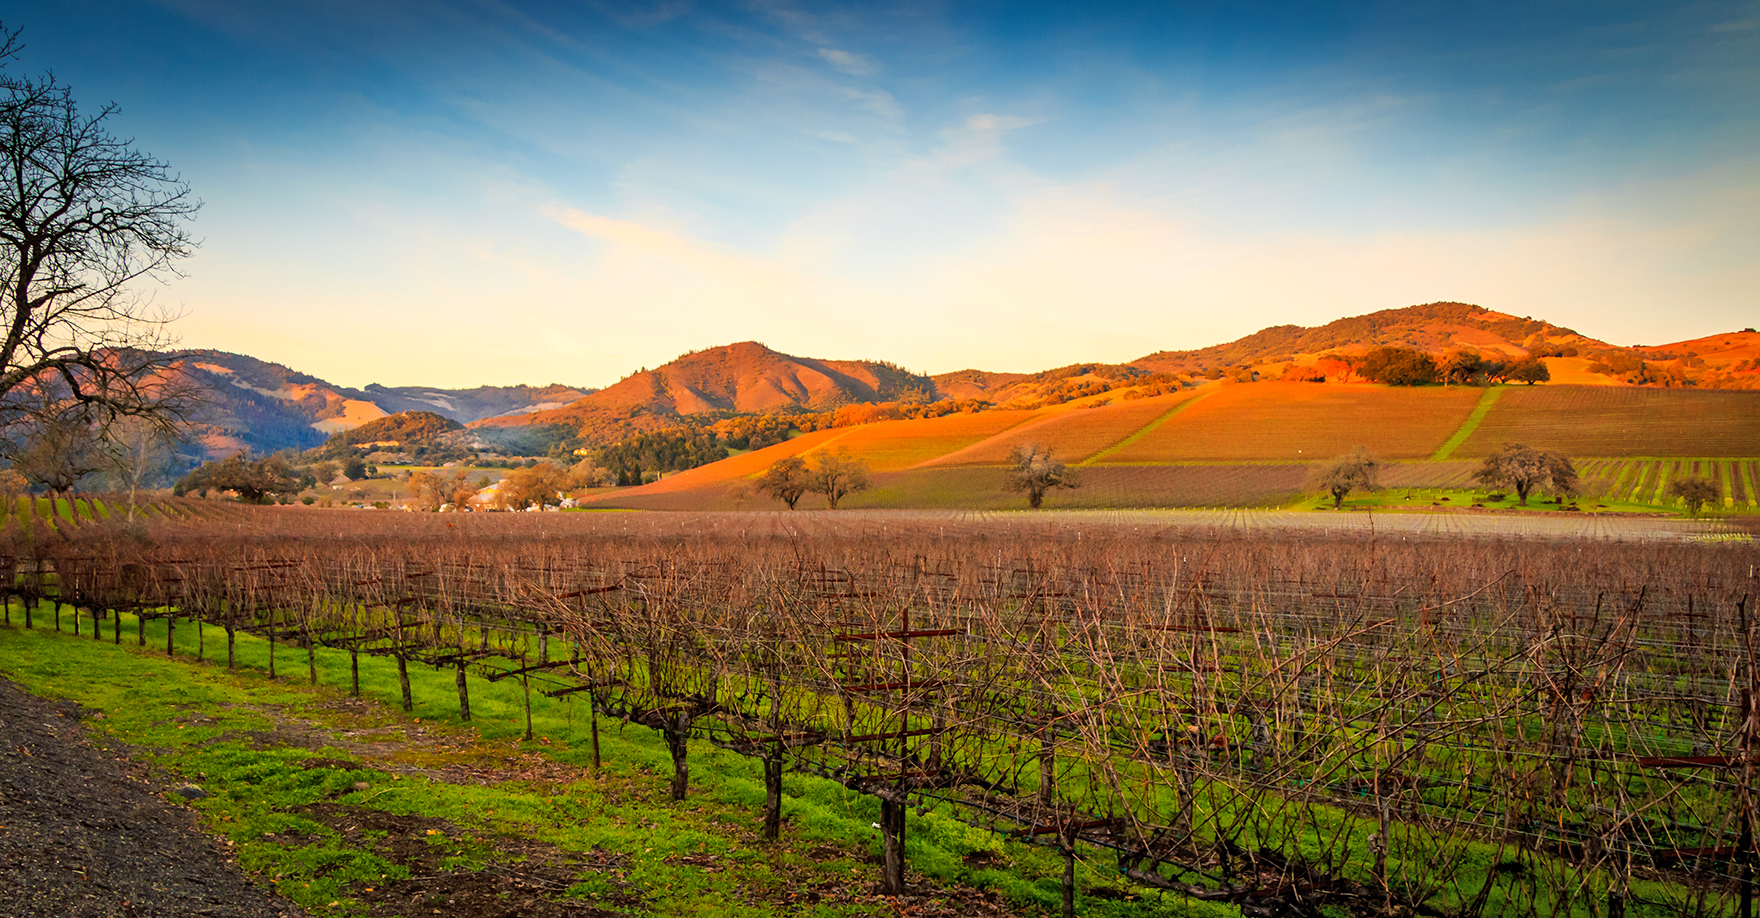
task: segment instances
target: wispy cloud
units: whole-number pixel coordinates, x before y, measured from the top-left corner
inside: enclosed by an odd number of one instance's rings
[[[832,48],[820,47],[817,55],[839,71],[854,76],[870,76],[879,72],[879,66],[869,58],[846,51]]]

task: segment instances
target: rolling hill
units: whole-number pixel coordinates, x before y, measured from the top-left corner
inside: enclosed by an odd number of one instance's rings
[[[1728,480],[1731,510],[1751,510],[1741,473],[1760,455],[1760,392],[1567,385],[1405,388],[1375,384],[1211,383],[1181,393],[1086,407],[1066,405],[889,421],[809,433],[776,445],[671,476],[646,486],[600,493],[587,499],[594,505],[635,509],[751,509],[772,505],[755,488],[756,479],[780,457],[846,449],[874,471],[875,488],[845,499],[849,507],[955,507],[978,509],[1024,506],[1023,499],[1004,488],[1011,451],[1027,443],[1050,447],[1058,458],[1081,469],[1085,486],[1052,498],[1059,507],[1253,506],[1286,503],[1299,495],[1310,464],[1364,445],[1392,464],[1384,472],[1387,485],[1405,488],[1468,486],[1477,459],[1510,441],[1562,452],[1590,469],[1665,456],[1705,466]],[[1663,489],[1654,479],[1639,504],[1663,502]]]
[[[340,387],[276,364],[213,350],[177,354],[182,370],[211,394],[202,432],[212,454],[315,446],[327,436],[387,415],[421,409],[470,426],[474,435],[541,451],[557,440],[592,447],[642,433],[772,415],[805,431],[839,425],[836,438],[887,474],[1001,466],[1019,444],[1050,443],[1064,458],[1098,468],[1237,461],[1299,461],[1361,443],[1392,459],[1481,455],[1509,436],[1607,455],[1667,454],[1692,447],[1733,455],[1760,454],[1749,438],[1753,399],[1729,390],[1760,389],[1760,333],[1744,330],[1663,345],[1619,347],[1536,318],[1508,315],[1468,304],[1442,302],[1343,318],[1319,327],[1275,326],[1226,344],[1188,351],[1157,351],[1124,364],[1086,363],[1032,373],[1001,373],[971,369],[925,376],[884,361],[819,359],[785,354],[750,341],[688,353],[660,367],[641,370],[600,391],[558,385],[445,389],[370,385],[362,391]],[[1350,362],[1375,347],[1413,348],[1437,357],[1468,348],[1491,360],[1544,359],[1554,382],[1475,411],[1482,390],[1438,387],[1392,390],[1356,382]],[[1594,388],[1604,396],[1566,393]]]

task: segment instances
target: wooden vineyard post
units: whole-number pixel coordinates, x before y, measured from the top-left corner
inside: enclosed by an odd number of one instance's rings
[[[394,652],[400,684],[402,709],[406,712],[413,712],[413,702],[407,664],[407,658],[402,644],[399,644]]]
[[[316,641],[310,631],[309,621],[301,623],[302,638],[306,644],[308,668],[308,683],[315,686],[318,682],[318,677],[315,660]]]
[[[103,610],[101,605],[94,603],[91,608],[92,620],[93,624],[92,629],[92,640],[101,642],[102,638],[101,630],[101,618]]]
[[[1038,797],[1040,805],[1047,808],[1052,806],[1056,799],[1056,789],[1054,735],[1055,718],[1049,715],[1044,718],[1040,736],[1040,752],[1038,757],[1040,768],[1040,782],[1038,790]]]
[[[467,678],[467,661],[461,656],[456,662],[455,678],[459,700],[461,721],[467,722],[471,721],[471,714],[468,691]]]
[[[350,648],[351,680],[351,697],[360,697],[359,650],[357,644],[351,643]]]
[[[531,706],[530,679],[528,675],[522,675],[521,680],[524,698],[525,732],[524,739],[530,742],[534,737]]]
[[[905,854],[905,805],[902,800],[896,801],[888,795],[881,797],[881,830],[883,841],[883,865],[880,889],[881,894],[887,896],[902,896],[905,891],[904,876]]]
[[[765,797],[762,839],[768,842],[779,841],[781,822],[782,785],[783,768],[782,743],[778,740],[770,744],[762,760],[765,786]]]
[[[598,716],[599,707],[595,694],[589,693],[589,716],[592,753],[592,763],[595,771],[602,770],[599,733]]]
[[[273,681],[276,677],[275,657],[276,643],[275,629],[277,624],[275,608],[271,607],[268,614],[268,625],[266,630],[268,641],[268,677]]]
[[[122,627],[119,608],[111,610],[113,629],[113,643],[119,647],[120,641]]]
[[[689,783],[688,747],[692,718],[688,707],[681,704],[675,713],[669,717],[661,713],[662,732],[671,755],[675,769],[670,788],[671,799],[678,802],[686,799]]]
[[[167,624],[166,653],[168,658],[174,656],[174,643],[173,643],[175,619],[176,615],[168,610],[164,617]]]
[[[782,738],[780,677],[773,668],[770,680],[770,719],[769,728],[774,738],[765,748],[762,760],[765,788],[764,816],[762,838],[767,842],[778,842],[780,835],[784,744]]]

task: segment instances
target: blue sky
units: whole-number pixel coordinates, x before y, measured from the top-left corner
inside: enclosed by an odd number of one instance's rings
[[[802,356],[889,359],[921,371],[1028,370],[1218,343],[1275,323],[1319,324],[1340,316],[1449,298],[1551,320],[1617,343],[1660,343],[1758,324],[1760,264],[1760,3],[940,5],[716,4],[673,2],[63,0],[0,13],[28,45],[14,69],[55,72],[86,106],[117,102],[114,129],[175,166],[203,200],[200,254],[155,299],[185,313],[175,327],[186,345],[249,352],[348,385],[604,384],[691,350],[751,338]]]

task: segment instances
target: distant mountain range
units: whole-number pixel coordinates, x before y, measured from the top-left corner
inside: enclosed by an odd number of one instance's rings
[[[660,367],[637,372],[602,390],[556,385],[447,389],[369,385],[363,390],[340,387],[283,366],[224,351],[186,351],[175,355],[183,373],[211,394],[200,433],[211,454],[315,447],[332,434],[387,415],[414,410],[434,412],[494,438],[541,427],[592,444],[699,421],[749,414],[825,412],[853,405],[884,403],[917,405],[944,400],[980,400],[998,408],[1032,408],[1082,401],[1160,395],[1208,378],[1273,379],[1314,375],[1314,369],[1382,347],[1412,348],[1438,357],[1466,348],[1498,361],[1545,356],[1555,381],[1604,385],[1657,385],[1708,388],[1760,388],[1760,336],[1751,329],[1659,346],[1619,347],[1546,322],[1459,303],[1435,303],[1341,319],[1320,327],[1274,326],[1225,344],[1189,351],[1158,351],[1124,364],[1082,363],[1036,373],[999,373],[972,369],[926,376],[883,361],[824,360],[784,354],[752,341],[692,352]]]
[[[459,390],[369,385],[364,391],[342,387],[277,364],[244,355],[208,350],[194,350],[175,353],[175,366],[207,395],[198,409],[196,433],[211,455],[226,455],[242,450],[262,454],[286,448],[306,449],[322,444],[329,436],[391,414],[414,410],[431,411],[463,424],[507,415],[518,416],[570,404],[594,390],[559,385],[496,387],[488,386]]]

